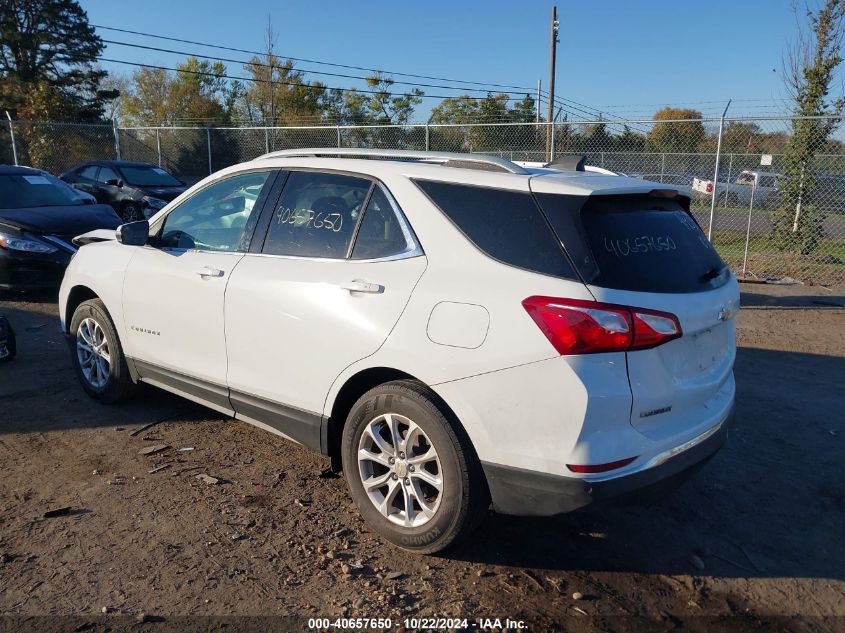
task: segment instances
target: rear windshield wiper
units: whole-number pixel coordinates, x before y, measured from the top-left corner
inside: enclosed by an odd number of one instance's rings
[[[702,275],[701,281],[705,283],[722,276],[727,267],[723,266],[721,267],[715,267],[709,270]]]

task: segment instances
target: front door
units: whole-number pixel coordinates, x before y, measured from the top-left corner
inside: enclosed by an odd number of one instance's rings
[[[328,391],[339,374],[351,364],[375,352],[382,345],[399,318],[427,264],[406,221],[385,190],[368,179],[338,174],[292,171],[275,208],[265,208],[265,214],[273,213],[261,252],[246,254],[231,278],[226,295],[226,337],[228,357],[228,382],[233,409],[243,417],[268,424],[282,433],[313,448],[320,448],[320,418]]]
[[[124,276],[123,304],[127,334],[124,345],[127,355],[134,359],[142,377],[151,382],[182,381],[184,395],[200,397],[228,410],[228,395],[225,387],[226,367],[226,351],[224,333],[224,295],[232,273],[246,249],[257,218],[250,221],[253,211],[258,213],[271,183],[273,171],[250,171],[228,177],[205,187],[173,209],[152,231],[151,244],[137,249]]]

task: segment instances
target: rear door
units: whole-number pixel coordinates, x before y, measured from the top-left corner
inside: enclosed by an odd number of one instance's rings
[[[670,197],[665,193],[593,196],[588,198],[539,193],[537,199],[578,267],[593,296],[599,301],[667,312],[677,316],[684,335],[657,347],[626,353],[632,397],[631,425],[656,440],[717,423],[733,399],[732,369],[735,356],[735,315],[739,306],[738,284],[694,220],[686,211],[683,198]]]
[[[368,178],[336,173],[291,171],[277,204],[266,208],[262,218],[267,238],[246,254],[234,271],[226,293],[226,338],[228,358],[227,382],[233,407],[242,417],[261,421],[299,442],[319,449],[321,416],[328,391],[338,375],[351,364],[377,351],[399,318],[427,264],[406,221],[385,188]]]

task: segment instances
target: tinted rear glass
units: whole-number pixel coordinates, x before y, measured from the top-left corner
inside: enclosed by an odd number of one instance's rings
[[[571,279],[577,278],[558,241],[530,193],[449,183],[417,180],[416,183],[434,203],[478,248],[493,258],[506,264],[541,273]]]
[[[537,199],[564,245],[569,251],[582,277],[587,283],[606,288],[659,293],[682,293],[703,291],[723,285],[728,279],[727,268],[698,225],[677,199],[653,197],[649,195],[616,195],[584,197],[538,193]]]

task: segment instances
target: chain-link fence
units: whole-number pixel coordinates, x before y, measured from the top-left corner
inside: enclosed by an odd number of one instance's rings
[[[159,165],[186,181],[194,182],[213,172],[275,150],[316,147],[361,147],[485,153],[541,164],[565,154],[584,154],[589,165],[635,177],[674,185],[692,198],[692,211],[725,260],[739,274],[749,277],[790,277],[809,283],[829,285],[845,283],[845,146],[837,118],[728,118],[668,121],[628,120],[526,124],[424,124],[397,126],[220,127],[126,127],[19,121],[0,123],[0,162],[32,165],[58,174],[85,160],[121,158]]]

